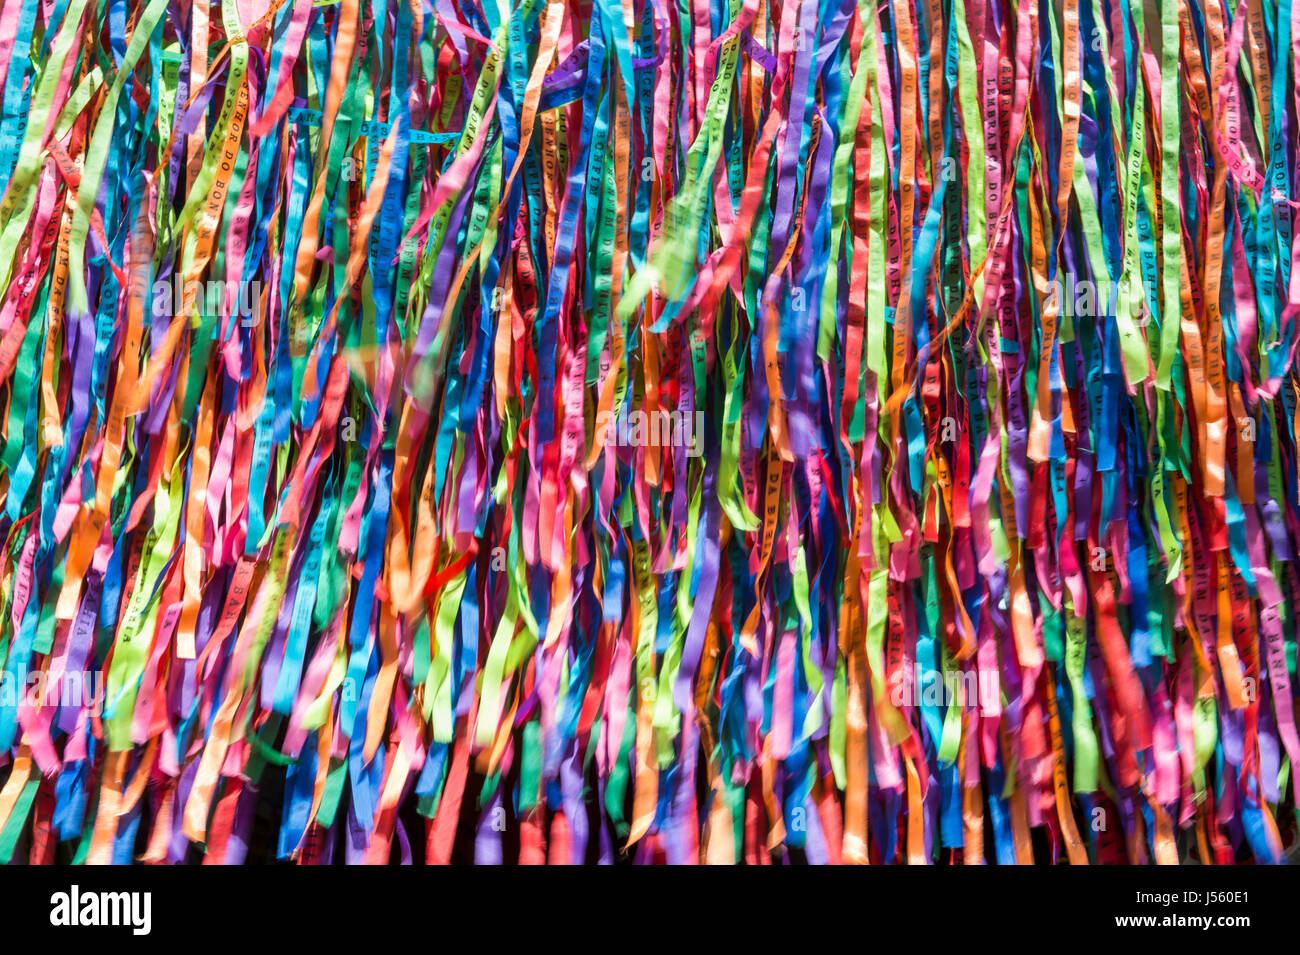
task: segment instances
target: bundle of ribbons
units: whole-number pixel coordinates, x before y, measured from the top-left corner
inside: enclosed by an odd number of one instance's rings
[[[1300,4],[1289,0],[613,0],[53,0],[2,0],[0,69],[0,861],[37,863],[442,862],[1281,863],[1296,829],[1300,744],[1296,729],[1297,373]]]

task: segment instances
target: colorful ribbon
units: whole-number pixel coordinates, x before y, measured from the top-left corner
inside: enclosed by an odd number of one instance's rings
[[[386,0],[5,0],[0,9],[0,498],[0,861],[231,863],[270,856],[306,862],[541,862],[1274,863],[1297,830],[1296,660],[1299,229],[1300,4],[1290,0],[593,0]]]

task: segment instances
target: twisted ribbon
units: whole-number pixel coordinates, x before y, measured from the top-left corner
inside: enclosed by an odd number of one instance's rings
[[[1300,6],[1291,0],[518,0],[181,0],[5,0],[0,8],[0,861],[239,861],[269,855],[305,862],[964,862],[1280,862],[1300,795],[1294,683],[1300,506],[1298,389]],[[279,822],[274,846],[259,845],[252,824],[264,804]]]

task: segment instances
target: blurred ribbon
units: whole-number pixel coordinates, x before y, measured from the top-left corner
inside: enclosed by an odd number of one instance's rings
[[[421,0],[3,0],[0,30],[0,860],[107,862],[237,862],[268,853],[306,863],[525,862],[1275,863],[1297,830],[1296,551],[1300,536],[1297,377],[1300,5],[1291,0],[594,0]],[[252,835],[261,802],[280,820],[273,847]]]

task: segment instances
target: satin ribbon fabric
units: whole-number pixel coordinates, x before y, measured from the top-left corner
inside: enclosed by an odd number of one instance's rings
[[[1300,537],[1296,352],[1300,289],[1297,199],[1300,3],[1273,0],[388,0],[3,0],[0,25],[0,861],[230,864],[268,855],[304,862],[657,863],[1279,863],[1297,828],[1296,552]],[[279,823],[270,846],[252,828],[264,803]]]

